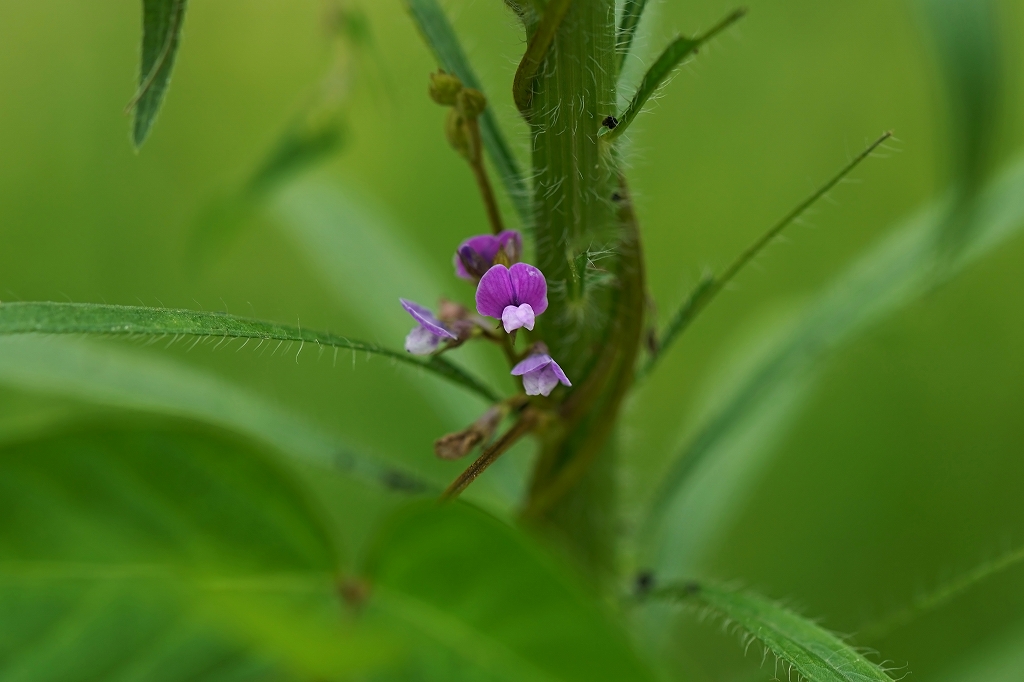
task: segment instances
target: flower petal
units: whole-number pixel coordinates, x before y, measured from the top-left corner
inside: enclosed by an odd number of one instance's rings
[[[428,328],[421,326],[417,326],[410,331],[405,340],[405,348],[407,352],[416,355],[428,355],[432,353],[437,349],[441,337],[433,333]]]
[[[523,376],[523,382],[524,390],[527,395],[539,395],[548,396],[558,384],[559,380],[550,364],[545,366],[541,369],[527,374]]]
[[[510,268],[509,274],[515,298],[515,305],[529,304],[532,308],[535,315],[539,315],[545,311],[548,305],[546,281],[541,271],[532,265],[521,263],[517,263]]]
[[[430,310],[416,303],[406,299],[400,299],[401,304],[406,311],[424,328],[428,330],[435,336],[455,339],[457,337],[446,328],[443,323],[438,320]]]
[[[523,304],[520,306],[507,306],[503,311],[501,319],[506,332],[510,334],[513,330],[524,327],[532,331],[535,325],[535,316],[532,307],[528,304]]]
[[[557,378],[559,382],[566,386],[570,386],[572,385],[563,371],[556,361],[552,360],[549,367]]]
[[[504,266],[499,264],[491,267],[484,275],[479,282],[476,294],[477,310],[479,314],[494,318],[501,319],[504,309],[508,306],[514,304],[514,292],[508,269]]]
[[[524,375],[528,373],[536,371],[553,362],[552,356],[545,354],[535,354],[528,357],[519,363],[510,371],[513,376]]]
[[[514,264],[519,262],[523,249],[521,234],[517,231],[513,230],[504,230],[497,237],[499,245],[498,251],[504,251],[509,258],[510,262]],[[495,256],[497,255],[497,250]]]

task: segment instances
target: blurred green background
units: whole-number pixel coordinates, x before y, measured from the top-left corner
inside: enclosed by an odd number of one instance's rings
[[[443,111],[426,98],[426,77],[435,65],[398,0],[364,1],[373,39],[357,68],[347,111],[346,141],[341,153],[268,200],[223,251],[197,266],[191,246],[199,215],[245,181],[314,94],[332,58],[320,0],[192,0],[172,85],[151,137],[139,154],[133,151],[122,109],[134,91],[141,15],[138,0],[40,0],[0,3],[0,299],[85,301],[227,310],[400,346],[408,324],[396,298],[471,300],[472,291],[450,275],[451,252],[460,239],[487,229],[470,172],[443,140]],[[629,522],[660,476],[725,364],[795,303],[811,296],[888,229],[945,189],[958,170],[959,129],[922,1],[753,0],[748,18],[683,69],[633,130],[627,152],[648,255],[650,288],[664,319],[706,268],[718,268],[885,129],[897,137],[756,261],[687,334],[628,405],[623,431],[624,504]],[[792,601],[834,630],[848,633],[966,569],[1024,542],[1024,416],[1024,240],[1018,239],[841,351],[754,490],[743,514],[704,571]],[[355,448],[404,463],[443,483],[462,469],[430,454],[433,438],[463,426],[483,405],[381,359],[284,354],[136,345],[136,349],[214,371],[318,422]],[[970,646],[1024,623],[1024,568],[1000,576],[928,617],[872,645],[920,679],[938,679]],[[445,5],[525,166],[527,139],[511,104],[510,84],[523,42],[513,17],[498,0],[449,0]],[[1002,63],[1000,110],[983,124],[992,139],[985,167],[995,169],[1024,151],[1024,4],[1006,0],[995,5]],[[657,3],[639,42],[647,61],[674,32],[705,29],[733,6],[722,0]],[[0,422],[8,432],[96,411],[84,401],[3,387]],[[760,655],[740,656],[731,636],[687,625],[682,634],[703,643],[685,666],[710,680],[758,666]],[[520,448],[494,475],[493,488],[512,487],[530,449]],[[374,520],[371,503],[360,498],[350,540],[355,544]],[[338,188],[344,198],[334,211],[310,206],[308,197]],[[330,235],[336,250],[311,248],[303,220]],[[496,359],[482,352],[472,359],[497,382],[505,381]]]

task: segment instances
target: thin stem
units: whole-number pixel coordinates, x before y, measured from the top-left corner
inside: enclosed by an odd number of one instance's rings
[[[623,68],[630,52],[637,28],[648,0],[626,0],[623,10],[616,40],[616,48],[619,52],[619,70]]]
[[[678,335],[682,333],[738,273],[768,244],[815,203],[832,189],[877,148],[893,135],[892,131],[887,131],[868,146],[835,175],[810,196],[798,205],[744,250],[720,276],[705,276],[686,299],[669,324],[657,345],[657,352],[651,355],[638,374],[638,378],[646,376]]]
[[[470,118],[465,122],[470,133],[472,146],[472,153],[470,164],[484,203],[488,218],[492,231],[495,235],[500,234],[504,229],[503,222],[494,192],[488,176],[483,157],[483,145],[478,121],[474,118]]]
[[[440,498],[440,502],[447,502],[455,499],[484,471],[533,428],[536,423],[536,413],[531,410],[527,409],[515,424],[493,444],[484,451],[481,456],[460,475],[444,492]]]

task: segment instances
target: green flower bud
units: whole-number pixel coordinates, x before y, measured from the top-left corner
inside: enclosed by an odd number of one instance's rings
[[[456,101],[456,107],[465,118],[470,119],[474,119],[484,112],[487,105],[486,97],[478,90],[471,88],[464,88],[457,94]]]
[[[465,121],[463,117],[457,109],[453,108],[449,113],[446,120],[445,131],[446,137],[450,145],[465,158],[472,159],[472,144],[469,133],[466,129]]]
[[[430,74],[429,95],[436,103],[446,106],[452,106],[456,104],[458,95],[463,91],[463,86],[460,80],[455,76],[439,70],[438,72]]]

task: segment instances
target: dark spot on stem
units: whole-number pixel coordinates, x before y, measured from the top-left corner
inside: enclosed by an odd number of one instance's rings
[[[618,126],[619,122],[614,116],[609,115],[603,119],[602,123],[604,127],[608,128],[609,130],[614,129]]]
[[[619,192],[614,192],[611,196],[612,201],[617,203],[621,201],[622,201],[623,197],[622,196]]]

